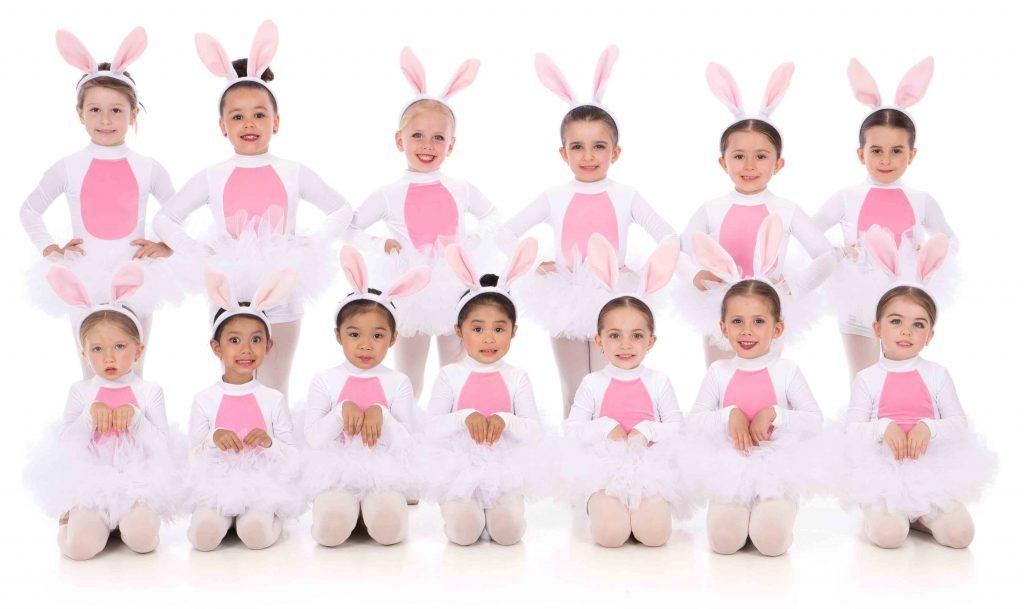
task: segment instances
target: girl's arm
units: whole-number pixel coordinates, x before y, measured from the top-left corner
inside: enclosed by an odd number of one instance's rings
[[[192,405],[189,421],[189,436],[190,446],[192,450],[197,452],[206,448],[216,448],[213,438],[215,430],[213,426],[213,422],[198,395]]]
[[[800,433],[815,431],[821,427],[823,420],[822,414],[808,383],[799,368],[795,369],[786,385],[786,398],[790,408],[782,408],[776,405],[775,410],[776,415],[772,425],[780,429],[791,429],[795,432]]]
[[[352,218],[352,208],[346,199],[322,180],[320,176],[305,166],[299,165],[298,182],[300,197],[318,207],[326,216],[324,223],[318,235],[328,243],[332,242],[344,233]]]
[[[62,417],[61,435],[80,432],[90,432],[95,428],[90,411],[91,404],[89,391],[80,382],[72,385],[69,391]]]
[[[504,433],[516,440],[522,442],[534,440],[541,435],[541,425],[539,419],[539,414],[536,407],[532,385],[527,374],[523,372],[518,377],[516,386],[512,389],[512,401],[513,407],[511,413],[498,413],[506,425]]]
[[[355,211],[352,217],[348,228],[344,236],[344,240],[362,250],[371,251],[382,250],[386,239],[369,234],[365,230],[385,217],[387,206],[387,199],[382,188],[371,194]]]
[[[312,448],[321,448],[331,441],[337,441],[343,432],[344,425],[341,413],[341,404],[335,402],[335,398],[331,396],[326,381],[322,375],[317,374],[311,382],[307,398],[307,412],[304,427],[305,442]]]
[[[658,395],[654,396],[657,414],[657,421],[642,421],[633,428],[642,433],[649,442],[656,442],[672,436],[678,433],[684,418],[680,408],[671,382],[667,378]]]
[[[166,438],[169,428],[166,412],[164,393],[159,385],[149,384],[145,393],[142,413],[136,412],[132,422],[132,426],[136,432],[143,433],[154,431]]]
[[[734,405],[720,405],[722,397],[719,390],[719,385],[713,368],[707,371],[700,387],[688,420],[691,425],[706,432],[724,431],[728,429],[729,418],[732,410],[738,407]]]
[[[831,228],[841,222],[844,214],[844,198],[843,191],[840,190],[833,194],[822,206],[812,219],[813,224],[823,233],[827,232]]]
[[[708,234],[710,230],[706,206],[702,205],[692,216],[680,237],[680,247],[685,256],[681,256],[678,270],[678,274],[692,284],[696,276],[700,272],[701,268],[694,258],[693,241],[693,235],[699,232]]]
[[[292,422],[287,402],[283,395],[278,394],[278,400],[272,411],[272,442],[271,447],[267,450],[279,453],[291,453],[295,448],[295,441],[293,433]]]
[[[154,231],[160,239],[174,250],[179,251],[188,251],[197,247],[196,241],[190,237],[184,227],[185,220],[191,213],[209,202],[209,185],[206,171],[202,171],[187,182],[170,200],[163,204],[160,211],[154,219],[153,224]]]
[[[850,402],[847,413],[847,428],[857,430],[871,437],[876,441],[881,442],[892,419],[886,418],[878,418],[875,422],[871,420],[874,408],[870,387],[865,375],[861,372],[855,379],[851,391]]]
[[[585,379],[576,392],[570,412],[564,423],[566,436],[575,437],[588,442],[593,442],[606,439],[609,433],[619,425],[616,420],[605,416],[594,417],[599,410],[598,396],[594,395]]]
[[[175,193],[173,183],[167,170],[158,162],[153,159],[150,180],[150,186],[149,191],[154,198],[163,205],[171,200]]]
[[[465,430],[465,419],[472,413],[477,411],[470,409],[452,411],[455,400],[455,392],[442,368],[435,380],[427,408],[427,416],[425,422],[425,429],[428,435],[437,438],[448,436]]]
[[[48,230],[42,217],[44,213],[56,198],[66,190],[68,177],[64,162],[60,161],[47,170],[36,187],[24,201],[20,210],[20,219],[26,233],[39,252],[43,252],[47,247],[57,244]]]
[[[467,211],[477,218],[478,222],[476,233],[481,234],[487,234],[492,233],[501,226],[501,216],[494,204],[490,201],[474,186],[469,184],[467,190]]]
[[[790,230],[793,236],[802,246],[812,259],[810,263],[788,280],[797,294],[805,294],[814,290],[828,278],[834,269],[837,261],[834,251],[823,232],[807,215],[802,209],[797,208],[791,221]]]
[[[380,405],[382,410],[384,422],[381,431],[381,440],[390,444],[407,439],[412,431],[415,416],[416,401],[411,382],[406,376],[402,375],[389,408]]]
[[[925,195],[925,208],[924,217],[922,220],[922,226],[932,235],[939,233],[945,234],[950,240],[950,247],[955,252],[958,247],[958,241],[953,230],[946,220],[942,211],[935,199],[929,195]]]
[[[497,234],[497,243],[504,253],[511,254],[514,250],[520,238],[533,227],[547,220],[550,213],[550,205],[546,194],[543,194],[499,227]]]
[[[659,244],[670,238],[676,238],[676,233],[670,224],[659,214],[654,209],[641,195],[637,193],[633,197],[630,208],[632,220],[637,223]]]
[[[939,416],[939,419],[925,419],[921,420],[929,427],[933,439],[945,434],[950,434],[957,430],[966,428],[967,420],[951,377],[946,369],[942,367],[939,379],[939,385],[934,395]]]

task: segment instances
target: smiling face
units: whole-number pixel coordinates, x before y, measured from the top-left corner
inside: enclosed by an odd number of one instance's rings
[[[128,128],[135,124],[138,108],[131,108],[131,102],[127,95],[114,89],[101,86],[91,86],[84,92],[82,105],[77,109],[79,117],[93,143],[102,146],[118,146],[124,144]]]
[[[403,118],[402,127],[395,135],[397,149],[405,154],[409,171],[424,173],[438,170],[453,149],[455,143],[453,119],[444,108],[425,105],[408,110],[409,114]]]
[[[219,339],[211,340],[210,345],[213,351],[223,364],[225,372],[224,381],[233,384],[241,384],[251,381],[267,352],[272,348],[273,342],[267,338],[267,331],[262,321],[251,316],[235,315],[222,324]]]
[[[101,321],[88,329],[84,336],[82,356],[87,358],[92,369],[97,376],[109,380],[113,380],[130,372],[143,353],[144,345],[140,343],[120,326],[109,321]]]
[[[910,298],[898,297],[890,301],[883,310],[879,319],[873,325],[876,336],[880,339],[883,353],[887,359],[898,361],[910,359],[918,355],[934,336],[933,324],[928,312],[919,304]]]
[[[609,362],[617,368],[629,370],[640,367],[647,353],[654,345],[656,341],[648,318],[635,307],[620,306],[605,312],[601,319],[601,328],[594,340]]]
[[[905,129],[883,125],[876,125],[865,132],[865,144],[856,150],[861,163],[865,165],[871,178],[876,182],[882,184],[890,184],[900,179],[916,156],[916,148],[910,147],[909,134]]]
[[[387,313],[377,306],[345,317],[335,332],[338,343],[342,346],[346,359],[358,368],[368,370],[382,363],[389,348],[395,344],[396,337],[391,328]]]
[[[578,120],[568,123],[565,127],[563,135],[563,146],[560,150],[560,154],[573,173],[576,179],[582,182],[595,182],[605,179],[612,163],[616,162],[622,152],[614,139],[612,131],[605,122],[596,120],[592,121]]]
[[[737,191],[743,194],[756,194],[765,190],[772,177],[785,166],[784,159],[780,158],[774,146],[766,135],[755,131],[738,131],[729,135],[725,151],[719,161],[720,166],[727,172]]]
[[[517,327],[502,308],[493,304],[479,304],[468,311],[462,324],[456,327],[456,335],[462,339],[467,355],[480,363],[489,364],[500,361],[509,350],[511,341],[515,335]]]
[[[780,336],[784,330],[784,323],[774,318],[767,299],[756,295],[734,295],[727,300],[724,318],[720,323],[722,333],[738,356],[744,359],[753,359],[767,354],[770,350],[772,341]]]
[[[279,115],[274,111],[268,90],[261,86],[236,86],[228,91],[224,98],[222,115],[220,121],[220,129],[229,139],[236,153],[240,155],[259,155],[269,151],[271,138],[279,129]]]

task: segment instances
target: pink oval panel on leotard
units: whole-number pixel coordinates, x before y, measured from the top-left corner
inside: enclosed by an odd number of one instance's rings
[[[768,216],[767,205],[732,205],[724,216],[719,233],[719,243],[730,255],[736,263],[744,277],[754,275],[753,262],[753,256],[758,232],[763,220]]]
[[[437,245],[446,245],[454,242],[458,230],[459,216],[457,204],[448,189],[441,182],[425,183],[409,183],[404,204],[404,219],[410,239],[417,250],[424,251]]]
[[[126,237],[134,231],[139,219],[139,186],[127,158],[119,159],[92,159],[83,180],[80,196],[80,209],[84,227],[90,235],[102,239],[112,240]]]
[[[510,393],[500,372],[471,372],[458,396],[457,410],[472,409],[485,416],[489,416],[499,412],[512,412]]]
[[[258,218],[267,220],[276,232],[285,232],[288,207],[288,196],[284,185],[277,173],[271,165],[257,167],[234,167],[225,185],[223,193],[223,210],[225,222],[229,234],[237,237],[247,222]]]
[[[646,388],[641,379],[626,380],[612,379],[609,384],[604,394],[599,412],[600,416],[610,417],[618,422],[628,434],[640,422],[654,420],[654,411],[653,402]]]
[[[113,410],[123,405],[128,404],[138,407],[138,401],[133,391],[130,386],[118,387],[120,388],[101,387],[94,398],[94,402],[99,402]],[[95,430],[93,436],[93,441],[102,444],[119,435],[117,431],[110,429],[104,435]]]
[[[575,193],[569,203],[562,223],[561,240],[562,255],[568,264],[574,263],[577,254],[580,262],[585,260],[589,240],[592,234],[598,233],[605,237],[618,252],[619,246],[618,221],[613,204],[607,192],[594,194]]]
[[[907,372],[887,372],[879,400],[877,418],[890,418],[906,433],[913,428],[921,419],[932,418],[935,413],[930,393],[918,371],[914,370]]]
[[[871,188],[866,195],[861,207],[857,223],[857,235],[862,235],[873,225],[878,225],[891,231],[895,238],[898,247],[905,232],[914,227],[916,222],[914,212],[904,192],[897,188]]]
[[[364,377],[350,376],[346,381],[338,396],[337,402],[352,401],[364,412],[371,406],[376,404],[386,408],[388,407],[384,390],[378,377]]]
[[[736,406],[743,412],[749,422],[757,413],[767,407],[776,405],[777,399],[774,387],[768,369],[759,370],[736,370],[728,383],[723,400],[723,407]]]
[[[253,394],[246,394],[237,396],[229,395],[223,396],[219,405],[215,421],[215,429],[224,429],[234,432],[239,439],[244,441],[247,435],[254,429],[267,430],[266,424],[257,400]]]

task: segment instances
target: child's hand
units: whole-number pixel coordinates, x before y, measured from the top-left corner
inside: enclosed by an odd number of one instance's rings
[[[387,239],[384,245],[385,254],[400,253],[402,248],[400,241],[392,239]]]
[[[380,437],[383,423],[383,417],[381,405],[371,405],[363,414],[363,418],[361,432],[362,441],[366,446],[371,448],[375,446]]]
[[[706,292],[709,288],[706,284],[706,282],[715,283],[724,283],[723,280],[716,275],[706,270],[700,270],[694,278],[693,281],[694,286],[701,292]]]
[[[466,417],[465,423],[473,440],[478,444],[484,443],[487,438],[487,417],[475,411]]]
[[[244,440],[245,445],[252,447],[270,448],[272,445],[272,440],[264,429],[255,428],[249,432]]]
[[[772,429],[771,425],[777,415],[775,406],[764,408],[758,412],[750,422],[748,427],[749,433],[756,446],[760,442],[770,440]]]
[[[94,402],[90,408],[90,414],[95,430],[101,434],[104,434],[111,430],[113,423],[113,417],[112,410],[105,404],[101,402]]]
[[[895,422],[890,422],[884,433],[883,442],[889,446],[896,460],[901,461],[907,457],[907,436]]]
[[[931,429],[924,423],[919,421],[907,434],[908,452],[908,457],[914,460],[925,454],[931,438]]]
[[[555,272],[557,268],[556,261],[543,261],[537,268],[537,274],[544,275]]]
[[[504,419],[497,414],[491,414],[487,419],[487,425],[486,440],[489,445],[492,445],[499,440],[502,433],[505,428],[505,424]]]
[[[751,436],[749,429],[749,424],[743,411],[738,408],[733,408],[730,413],[728,424],[728,432],[733,441],[735,449],[745,454],[749,454],[751,448],[758,444]]]
[[[129,404],[123,404],[112,411],[112,426],[115,431],[120,432],[127,432],[129,426],[134,415],[134,407]]]
[[[638,430],[634,428],[628,433],[626,437],[626,441],[631,444],[636,444],[642,446],[647,446],[649,442],[648,438],[644,434]]]
[[[237,453],[241,451],[243,446],[237,435],[232,431],[224,429],[219,429],[214,432],[213,441],[217,447],[224,451],[232,450]]]
[[[609,433],[607,436],[608,439],[614,441],[625,441],[627,438],[627,434],[624,429],[621,425],[616,425]]]
[[[839,258],[856,262],[860,256],[860,250],[858,245],[854,244],[855,245],[844,246],[840,246],[836,248]]]
[[[162,242],[155,242],[144,239],[136,239],[130,243],[138,248],[132,259],[160,258],[172,256],[173,251],[169,246]]]
[[[52,254],[57,254],[62,256],[69,252],[72,252],[84,255],[84,250],[80,247],[83,242],[83,240],[79,238],[75,238],[67,242],[63,248],[55,244],[48,245],[41,254],[46,257]]]
[[[360,433],[364,420],[364,413],[354,402],[346,401],[342,405],[342,416],[345,434],[352,437]]]

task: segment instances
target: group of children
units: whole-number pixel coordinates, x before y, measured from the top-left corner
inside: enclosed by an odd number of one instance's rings
[[[562,156],[575,179],[550,189],[506,222],[474,185],[439,173],[455,142],[455,117],[448,99],[474,81],[480,62],[465,61],[439,96],[428,94],[424,67],[408,48],[400,64],[416,95],[402,109],[394,142],[408,164],[402,179],[376,190],[357,210],[308,167],[269,153],[280,120],[269,67],[279,39],[270,21],[261,24],[247,58],[232,61],[216,39],[201,33],[194,39],[202,63],[225,82],[219,97],[220,129],[236,152],[230,160],[204,169],[176,192],[164,168],[123,144],[140,108],[134,79],[124,70],[146,49],[144,30],[131,31],[110,63],[97,63],[73,34],[57,32],[58,50],[79,71],[77,110],[91,140],[88,147],[55,163],[22,206],[21,222],[45,260],[48,285],[69,313],[86,380],[73,383],[62,420],[33,454],[26,477],[47,513],[60,518],[58,545],[73,560],[95,557],[115,528],[128,548],[146,553],[158,546],[160,519],[191,513],[188,539],[197,550],[215,550],[232,526],[245,546],[258,550],[276,543],[285,520],[312,508],[312,537],[324,547],[342,544],[361,520],[371,538],[388,546],[408,535],[408,505],[421,498],[439,504],[448,540],[466,546],[486,537],[501,545],[518,543],[526,531],[526,500],[548,495],[584,501],[595,543],[619,547],[631,537],[650,547],[667,543],[673,520],[706,503],[708,536],[713,551],[730,555],[750,541],[763,555],[778,556],[789,549],[800,499],[829,491],[864,512],[867,537],[880,547],[899,547],[913,526],[951,547],[967,547],[974,533],[966,507],[994,473],[995,457],[970,430],[948,371],[919,356],[934,334],[938,299],[956,242],[934,199],[900,181],[914,155],[915,127],[905,109],[923,97],[933,71],[930,57],[906,73],[892,105],[885,105],[869,72],[852,60],[848,73],[857,99],[872,107],[861,127],[858,155],[870,174],[866,183],[837,192],[814,217],[766,188],[783,163],[781,134],[770,118],[790,83],[792,63],[773,72],[758,113],[746,114],[736,80],[717,63],[707,67],[708,85],[735,117],[721,134],[719,163],[736,188],[700,206],[680,236],[636,190],[606,177],[620,153],[617,121],[601,102],[619,50],[610,46],[599,58],[591,101],[581,102],[551,58],[536,55],[540,82],[570,105],[561,123]],[[210,300],[210,348],[222,365],[223,375],[193,400],[187,438],[168,425],[162,390],[140,376],[154,307],[201,284]],[[835,301],[853,384],[845,428],[829,428],[798,365],[781,357],[782,341],[814,320],[826,282]],[[341,239],[340,266],[353,291],[340,301],[332,323],[344,358],[313,377],[305,404],[289,404],[288,380],[299,337],[303,302],[323,291],[336,271],[333,249]],[[669,375],[642,365],[656,341],[655,310],[674,309],[702,332],[708,369],[687,417],[680,408]],[[523,317],[530,317],[549,333],[562,385],[564,437],[544,430],[528,372],[505,361]],[[74,238],[61,247],[48,232],[41,215],[62,192],[69,203]],[[629,226],[637,222],[658,244],[641,270],[625,267]],[[324,211],[324,228],[310,236],[295,234],[296,210],[302,199]],[[423,409],[418,404],[431,337],[436,337],[441,366]],[[184,230],[186,217],[208,204],[215,226],[201,239]],[[541,222],[552,226],[556,251],[542,257],[528,231]],[[150,193],[162,203],[152,227],[159,240],[146,239],[146,206]],[[791,236],[810,256],[804,265],[786,264]],[[839,224],[843,245],[833,247],[823,232]],[[389,231],[386,239],[365,232],[381,221]],[[382,364],[394,346],[396,371]],[[466,213],[479,220],[469,232]]]

